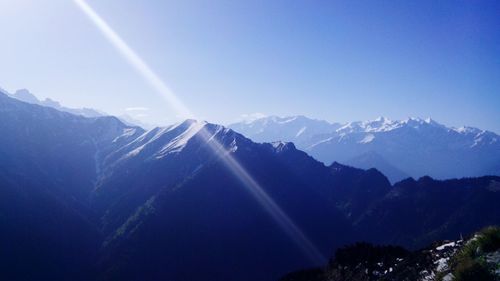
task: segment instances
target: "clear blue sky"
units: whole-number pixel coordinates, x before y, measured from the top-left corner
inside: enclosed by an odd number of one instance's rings
[[[429,117],[452,126],[469,125],[500,132],[500,1],[356,1],[190,1],[154,1],[86,0],[156,72],[186,105],[200,117],[213,122],[226,123],[236,120],[240,115],[256,112],[281,115],[303,114],[311,117],[340,122],[369,119],[382,115],[396,120],[410,116]],[[0,86],[9,91],[26,87],[40,97],[50,97],[72,107],[93,107],[119,116],[131,107],[145,107],[149,110],[127,112],[141,115],[142,121],[166,123],[175,121],[175,113],[124,59],[71,0],[0,0]]]

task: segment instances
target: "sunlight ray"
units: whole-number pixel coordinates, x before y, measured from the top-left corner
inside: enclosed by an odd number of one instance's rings
[[[285,232],[297,245],[311,261],[317,264],[321,264],[325,261],[324,257],[312,242],[308,239],[304,233],[267,193],[260,185],[247,171],[231,154],[223,145],[214,139],[208,142],[210,147],[216,154],[221,155],[224,165],[241,181],[248,191]],[[178,115],[184,118],[191,118],[196,119],[196,117],[163,81],[143,60],[139,55],[135,53],[123,39],[108,25],[106,21],[99,16],[84,0],[73,0],[77,5],[90,19],[98,28],[110,42],[123,56],[142,76],[165,100],[173,109]],[[205,125],[200,132],[205,139],[210,139],[210,135]]]
[[[162,95],[162,96],[181,118],[194,118],[194,116],[188,108],[183,103],[163,81],[144,61],[102,18],[83,0],[73,0],[78,6],[91,20],[111,43],[123,56],[143,77],[156,91]]]

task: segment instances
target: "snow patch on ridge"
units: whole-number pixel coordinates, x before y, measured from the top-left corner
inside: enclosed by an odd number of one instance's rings
[[[132,157],[139,154],[147,145],[153,142],[166,132],[173,128],[171,127],[167,127],[163,128],[156,128],[146,132],[143,134],[138,138],[128,145],[131,145],[145,141],[145,143],[136,148],[128,153],[127,153],[126,157]]]
[[[372,134],[368,134],[360,141],[358,142],[364,144],[372,142],[375,138],[376,137]]]
[[[298,137],[304,133],[307,128],[308,127],[302,127],[297,133],[295,137]]]
[[[288,123],[294,121],[299,117],[296,116],[292,116],[294,117],[287,118],[283,120],[276,122],[282,124]]]
[[[306,149],[310,149],[314,147],[323,143],[329,142],[329,141],[333,140],[333,137],[328,137],[330,138],[325,139],[313,144]]]
[[[157,158],[161,158],[168,154],[176,152],[180,152],[185,147],[189,140],[199,132],[207,123],[204,121],[202,122],[194,122],[190,125],[188,129],[176,137],[170,142],[164,146],[157,154]]]
[[[441,251],[448,247],[455,247],[456,243],[453,241],[454,242],[447,243],[437,247],[436,248],[437,251]]]

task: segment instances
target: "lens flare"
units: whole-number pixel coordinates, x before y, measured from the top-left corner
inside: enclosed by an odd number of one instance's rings
[[[181,118],[194,118],[194,116],[186,106],[182,102],[154,71],[150,68],[136,52],[130,48],[126,42],[99,16],[84,0],[73,0],[78,6],[91,20],[109,41],[138,72],[167,102]]]
[[[200,131],[201,136],[208,141],[209,146],[216,154],[221,155],[222,161],[229,171],[235,175],[240,180],[247,190],[255,199],[304,253],[310,260],[316,264],[322,264],[326,259],[315,246],[291,219],[265,191],[247,171],[231,154],[224,146],[211,136],[205,125]],[[73,0],[76,4],[90,19],[110,42],[121,54],[139,73],[165,100],[180,117],[196,119],[195,116],[163,81],[123,39],[108,25],[106,21],[99,16],[84,0]]]

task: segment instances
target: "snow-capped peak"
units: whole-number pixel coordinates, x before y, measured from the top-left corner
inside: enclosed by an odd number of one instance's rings
[[[407,124],[415,124],[422,125],[427,124],[439,126],[444,126],[442,125],[431,118],[429,117],[423,119],[419,117],[408,117],[408,118],[400,122]]]
[[[189,140],[205,126],[208,122],[193,120],[186,120],[186,121],[167,127],[157,127],[145,132],[127,146],[130,150],[125,157],[131,157],[137,155],[147,148],[152,146],[161,145],[160,149],[156,154],[161,157],[171,152],[180,152]],[[156,151],[159,148],[155,148]]]
[[[463,126],[458,128],[453,128],[454,131],[459,133],[462,134],[472,134],[476,135],[485,131],[472,127],[467,126]]]
[[[275,150],[277,152],[281,152],[285,151],[289,149],[295,149],[295,147],[293,143],[289,142],[278,141],[276,142],[272,142],[271,144]]]
[[[337,128],[337,132],[341,134],[355,133],[364,132],[380,132],[392,130],[401,127],[401,123],[397,121],[393,121],[385,117],[379,117],[373,120],[352,122],[346,124],[338,129]]]
[[[167,154],[181,151],[186,145],[190,139],[203,129],[203,128],[207,123],[206,121],[188,120],[170,129],[173,130],[179,126],[180,126],[186,122],[188,122],[189,126],[186,130],[176,137],[171,141],[165,145],[163,147],[157,154],[157,158],[161,158]]]
[[[212,124],[205,121],[193,120],[186,120],[186,121],[167,127],[158,127],[144,133],[124,147],[121,158],[126,159],[138,156],[148,159],[149,158],[160,159],[173,154],[177,154],[185,150],[188,145],[195,145],[212,144],[218,149],[223,147],[228,152],[235,152],[238,148],[241,138],[231,130],[221,125]]]
[[[383,116],[380,116],[375,119],[371,121],[373,122],[388,122],[392,121],[390,119]]]
[[[376,137],[372,134],[367,134],[362,140],[357,143],[364,143],[364,144],[372,142],[375,138]]]

